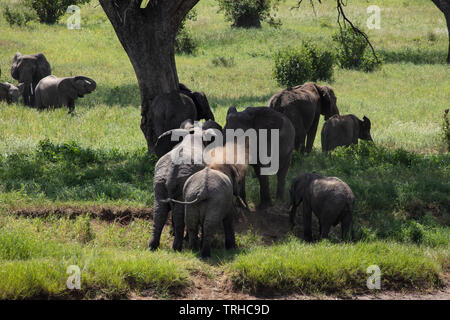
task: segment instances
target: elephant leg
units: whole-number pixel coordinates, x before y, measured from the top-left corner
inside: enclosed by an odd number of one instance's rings
[[[279,169],[277,175],[277,199],[282,200],[283,200],[285,188],[286,177],[288,172],[291,157],[291,153],[289,155],[283,164]]]
[[[75,105],[74,100],[70,99],[72,100],[69,100],[68,104],[68,108],[69,108],[68,114],[70,114],[74,111]]]
[[[304,237],[305,241],[312,241],[312,229],[311,231],[312,223],[312,211],[309,205],[307,205],[304,201],[303,208],[303,215],[304,233]]]
[[[175,235],[173,243],[173,249],[176,251],[180,251],[182,250],[184,234],[185,225],[184,216],[184,205],[176,204],[173,206],[172,213],[172,217],[174,225],[175,231]]]
[[[184,210],[186,210],[185,220],[186,224],[187,232],[189,243],[190,248],[193,250],[198,250],[198,230],[199,222],[197,216],[197,212],[194,212],[192,207],[188,207]]]
[[[225,218],[223,221],[225,237],[225,247],[227,250],[231,249],[236,248],[235,236],[233,222],[233,217],[232,219],[233,214],[230,212]]]
[[[159,247],[161,234],[166,221],[167,221],[168,213],[170,209],[170,205],[167,203],[163,203],[155,200],[154,211],[154,219],[151,239],[149,243],[149,247],[151,250],[155,250]]]
[[[324,219],[323,220],[320,224],[320,233],[321,239],[326,239],[328,238],[328,234],[331,227],[331,223],[330,223]],[[325,217],[327,216],[326,214]]]
[[[255,169],[255,174],[256,174],[259,181],[260,187],[260,203],[259,208],[262,209],[272,206],[270,195],[269,176],[265,175],[261,175],[260,170],[260,168],[254,167]]]
[[[343,218],[341,222],[341,234],[342,240],[352,239],[352,215],[350,212],[346,212],[343,216]]]
[[[316,134],[318,126],[319,121],[319,117],[316,118],[318,119],[314,119],[313,123],[307,134],[306,153],[310,153],[312,150]]]
[[[295,225],[295,221],[296,211],[297,207],[293,203],[289,216],[291,227],[291,229],[293,229]]]

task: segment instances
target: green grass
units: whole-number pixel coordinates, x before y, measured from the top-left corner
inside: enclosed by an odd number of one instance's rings
[[[327,241],[312,245],[301,243],[295,238],[283,243],[266,248],[260,247],[245,255],[239,256],[230,266],[233,282],[238,286],[253,292],[290,292],[309,293],[332,292],[344,293],[348,291],[366,291],[367,268],[372,265],[377,265],[381,271],[381,288],[386,289],[424,288],[439,285],[439,275],[442,270],[442,265],[434,259],[432,251],[425,251],[411,245],[407,246],[388,242],[382,242],[347,244],[332,244]],[[449,262],[447,253],[445,264]]]
[[[117,206],[149,209],[153,205],[152,182],[155,159],[147,156],[145,139],[140,129],[140,95],[134,71],[110,24],[97,1],[93,0],[81,10],[82,30],[66,30],[65,17],[55,26],[32,23],[24,28],[10,27],[0,14],[0,55],[1,81],[16,83],[8,74],[14,52],[46,54],[56,76],[85,75],[97,80],[97,91],[77,101],[75,116],[68,115],[65,109],[41,112],[19,105],[0,104],[0,298],[73,297],[126,297],[132,292],[168,297],[189,287],[196,276],[209,277],[217,272],[224,272],[238,286],[253,291],[290,292],[358,292],[365,289],[366,269],[371,263],[381,266],[383,288],[401,289],[438,286],[449,269],[450,211],[449,157],[441,137],[442,115],[450,100],[449,66],[444,63],[448,47],[445,19],[431,1],[406,1],[380,0],[375,3],[381,7],[381,30],[365,30],[385,63],[379,71],[371,73],[335,68],[333,80],[327,83],[335,89],[341,114],[352,113],[370,118],[376,147],[363,143],[356,147],[337,150],[327,157],[320,152],[321,118],[313,152],[304,158],[295,152],[287,181],[307,170],[338,177],[349,184],[356,196],[355,224],[358,243],[338,244],[338,228],[332,229],[330,242],[308,245],[292,239],[269,246],[255,230],[236,235],[239,249],[226,252],[222,240],[218,241],[211,260],[202,262],[197,253],[186,250],[179,254],[171,252],[172,237],[166,229],[162,237],[161,250],[153,253],[146,250],[152,223],[148,220],[136,219],[125,225],[108,222],[84,215],[74,219],[53,215],[46,217],[24,218],[10,213],[24,210],[30,213],[36,208],[55,212],[66,207],[74,207],[89,214],[89,207]],[[228,26],[215,1],[202,0],[196,7],[198,20],[187,22],[187,28],[199,45],[195,55],[178,55],[176,59],[180,81],[192,88],[206,93],[218,122],[224,124],[228,106],[264,105],[279,88],[272,76],[273,55],[280,49],[309,40],[322,47],[333,48],[332,36],[338,29],[333,0],[316,6],[317,16],[306,1],[299,10],[289,10],[297,1],[289,0],[281,4],[279,12],[283,25],[276,29],[264,24],[261,30],[241,30]],[[82,273],[82,291],[75,293],[66,289],[67,267],[75,263],[82,268],[88,266]],[[367,1],[350,0],[346,9],[347,16],[365,28]],[[255,178],[247,178],[247,192],[250,203],[258,203],[259,187]],[[286,200],[278,206],[288,214]]]

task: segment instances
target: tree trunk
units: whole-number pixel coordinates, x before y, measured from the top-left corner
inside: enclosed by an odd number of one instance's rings
[[[150,107],[151,103],[157,95],[173,91],[178,89],[178,77],[176,68],[174,48],[176,33],[181,22],[186,15],[199,0],[151,0],[146,8],[140,8],[142,0],[100,0],[100,4],[108,17],[114,29],[134,68],[141,94],[141,127],[147,142],[149,153],[153,153],[155,140]]]
[[[450,65],[450,0],[432,0],[432,1],[440,10],[444,15],[446,20],[447,28],[449,36],[449,46],[448,50],[447,63],[449,63]]]

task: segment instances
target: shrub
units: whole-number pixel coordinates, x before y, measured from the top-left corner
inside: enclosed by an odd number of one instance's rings
[[[328,51],[319,49],[317,46],[309,42],[305,42],[298,49],[290,48],[284,49],[275,54],[274,61],[273,75],[279,85],[290,87],[309,81],[326,80],[331,80],[333,73],[334,55]]]
[[[33,20],[38,20],[35,12],[29,8],[24,6],[20,3],[15,3],[11,5],[6,5],[3,9],[3,15],[8,24],[11,26],[15,25],[20,26],[24,26],[29,22]]]
[[[362,35],[351,28],[345,28],[333,35],[333,40],[338,44],[337,53],[337,59],[341,67],[345,69],[353,69],[362,70],[366,72],[373,71],[380,66],[381,62],[378,62],[369,50],[367,41],[365,39]]]
[[[219,57],[214,57],[211,61],[214,66],[219,67],[219,66],[226,67],[231,67],[235,65],[234,57],[230,57],[218,56]]]
[[[59,18],[65,14],[68,7],[72,5],[79,5],[91,2],[88,0],[24,0],[27,6],[33,9],[36,13],[41,23],[53,24],[57,22]]]
[[[175,52],[177,53],[192,54],[196,51],[198,44],[196,40],[192,37],[190,33],[186,28],[186,24],[187,20],[195,21],[197,17],[197,14],[195,10],[191,10],[183,20],[180,25],[176,36],[175,43]]]
[[[276,19],[271,15],[271,11],[277,11],[280,0],[218,0],[220,11],[224,11],[226,20],[232,22],[234,27],[241,27],[245,28],[256,27],[261,27],[261,21],[267,20],[269,24],[277,26],[281,24],[281,21]]]

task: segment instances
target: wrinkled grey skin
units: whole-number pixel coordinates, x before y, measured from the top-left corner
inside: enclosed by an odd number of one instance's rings
[[[185,210],[185,219],[190,246],[194,249],[198,249],[198,238],[199,226],[201,226],[202,233],[201,248],[201,255],[204,259],[211,256],[211,241],[213,236],[218,230],[220,226],[224,226],[225,236],[225,245],[226,249],[231,249],[236,247],[233,223],[233,214],[235,209],[233,205],[233,194],[237,194],[238,190],[238,180],[242,180],[234,166],[230,165],[221,165],[221,170],[217,170],[207,167],[191,176],[184,184],[183,193],[184,201],[179,203],[186,205]]]
[[[22,90],[23,90],[24,86],[23,84],[19,84],[18,88],[12,84],[6,82],[4,83],[0,83],[0,101],[6,101],[8,104],[13,103],[17,103]]]
[[[320,117],[323,114],[326,120],[333,115],[339,113],[336,103],[337,100],[333,90],[328,86],[320,86],[313,83],[305,83],[305,84],[283,90],[275,94],[268,102],[268,106],[273,109],[286,115],[292,122],[295,128],[295,149],[303,153],[311,153],[314,142]]]
[[[158,158],[160,158],[164,155],[172,150],[175,146],[179,144],[179,140],[174,142],[172,139],[172,133],[182,133],[187,131],[192,134],[194,131],[194,124],[191,119],[187,119],[180,125],[180,129],[173,129],[166,132],[159,136],[157,141],[155,145],[154,151]],[[221,132],[223,130],[221,126],[216,122],[212,120],[206,120],[202,125],[202,130],[205,131],[209,129],[215,129]],[[204,142],[205,146],[209,144]]]
[[[59,78],[51,75],[42,79],[37,85],[35,95],[35,106],[39,109],[43,109],[51,107],[59,108],[66,105],[69,109],[69,113],[72,113],[75,107],[75,100],[81,98],[85,95],[93,92],[96,88],[96,82],[90,78],[82,76]]]
[[[51,74],[51,68],[49,63],[43,54],[23,55],[19,52],[14,55],[11,71],[11,76],[20,83],[24,83],[24,87],[22,95],[24,100],[24,104],[28,106],[35,106],[35,89],[41,79]]]
[[[294,142],[295,130],[291,122],[286,116],[267,107],[249,107],[238,113],[235,107],[230,107],[227,114],[226,123],[224,130],[231,129],[242,129],[245,131],[249,129],[255,129],[258,133],[260,129],[268,129],[268,141],[269,145],[267,148],[270,152],[272,143],[279,143],[279,169],[277,173],[277,199],[283,199],[285,182],[287,173],[290,163],[292,152],[294,148]],[[260,201],[259,208],[264,209],[272,205],[270,195],[269,176],[259,174],[262,167],[258,156],[257,163],[252,165],[260,185]],[[279,129],[279,142],[270,140],[270,129]],[[242,188],[240,195],[245,204],[246,200],[245,188]],[[259,156],[259,140],[257,150]]]
[[[348,115],[334,115],[324,123],[321,134],[322,151],[325,152],[332,150],[339,146],[348,146],[352,144],[358,144],[358,139],[373,141],[370,133],[371,125],[370,119],[364,116],[362,121],[358,119],[355,115],[352,114]]]
[[[152,114],[152,120],[154,129],[155,137],[159,137],[163,133],[173,129],[179,128],[182,123],[187,119],[191,119],[195,121],[203,119],[207,120],[209,119],[214,120],[214,117],[207,99],[204,93],[200,92],[193,92],[180,83],[180,90],[158,95],[153,101],[150,107]],[[155,145],[156,141],[152,144]]]
[[[303,202],[303,211],[304,237],[306,241],[312,241],[312,235],[311,227],[312,217],[313,211],[319,220],[321,238],[327,238],[331,226],[335,226],[341,222],[342,239],[351,237],[352,229],[352,216],[355,198],[349,186],[341,180],[335,177],[325,177],[315,173],[305,173],[292,180],[290,190],[291,203],[292,207],[290,214],[290,223],[294,226],[297,207]]]
[[[187,151],[188,145],[191,149],[191,155],[202,153],[202,146],[197,146],[193,141],[196,135],[204,135],[201,129],[195,128],[194,133],[189,135],[189,131],[185,130],[186,135],[182,141],[172,150],[161,157],[158,161],[155,167],[154,180],[154,221],[151,239],[149,244],[150,250],[155,250],[159,247],[161,232],[167,220],[169,211],[172,211],[172,221],[175,233],[173,245],[173,249],[178,251],[182,249],[182,245],[185,225],[184,220],[184,205],[175,203],[168,202],[167,199],[183,200],[183,186],[187,179],[192,175],[205,167],[205,163],[197,164],[175,164],[172,159],[178,154],[182,154]],[[178,131],[184,129],[174,129]]]

